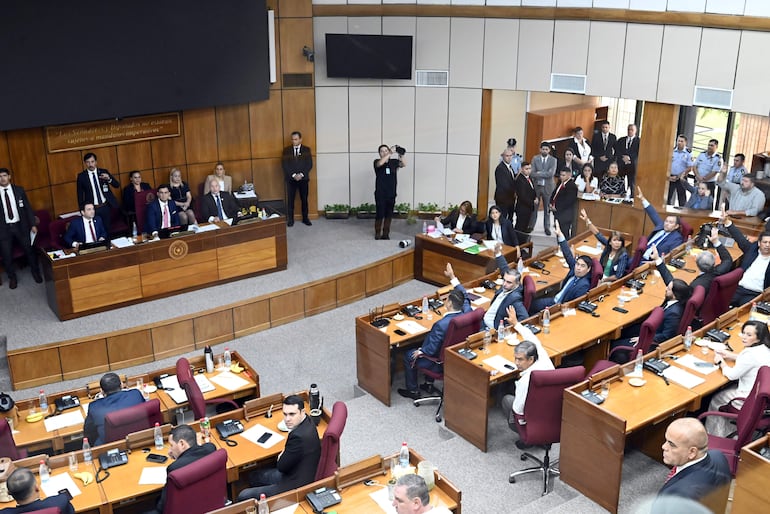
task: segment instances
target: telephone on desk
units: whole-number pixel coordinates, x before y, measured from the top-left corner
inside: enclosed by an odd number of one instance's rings
[[[239,420],[225,420],[215,426],[219,434],[222,439],[226,439],[232,436],[243,432],[244,428],[242,424]]]
[[[112,449],[103,454],[99,455],[99,459],[100,467],[105,470],[109,468],[127,464],[128,460],[127,453],[118,449]]]
[[[66,395],[59,398],[55,399],[54,404],[57,412],[61,412],[68,409],[80,407],[79,399],[75,396],[70,395]]]

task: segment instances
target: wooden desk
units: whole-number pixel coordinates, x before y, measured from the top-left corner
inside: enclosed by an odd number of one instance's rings
[[[767,449],[770,438],[770,434],[750,443],[741,449],[740,460],[735,481],[734,497],[731,514],[753,514],[761,512],[770,512],[770,459],[759,454],[762,449]]]
[[[63,259],[42,258],[49,306],[62,321],[127,305],[167,296],[177,293],[272,271],[287,269],[286,225],[284,217],[280,217],[221,229],[147,243],[126,248]]]

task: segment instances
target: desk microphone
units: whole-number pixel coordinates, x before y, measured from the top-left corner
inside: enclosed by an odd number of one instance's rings
[[[271,404],[268,410],[265,415],[266,418],[272,418],[272,414],[273,404]]]

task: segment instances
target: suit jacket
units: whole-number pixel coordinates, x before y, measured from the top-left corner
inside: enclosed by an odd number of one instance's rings
[[[536,186],[539,182],[549,180],[552,182],[556,172],[557,164],[557,159],[549,154],[544,163],[542,160],[541,155],[537,155],[531,159],[532,172],[531,177]]]
[[[660,242],[655,244],[660,255],[669,253],[683,242],[683,237],[680,231],[675,231],[670,233]],[[648,205],[645,210],[651,221],[655,223],[655,227],[648,238],[650,242],[656,234],[663,229],[663,221],[660,217],[655,209],[652,205]]]
[[[683,302],[678,301],[664,309],[663,321],[656,331],[652,341],[656,344],[658,344],[668,340],[677,335],[678,327],[683,314],[685,305]]]
[[[534,180],[530,175],[530,181],[521,172],[516,178],[515,184],[516,200],[515,210],[517,217],[526,215],[528,217],[535,208],[536,193],[534,187]]]
[[[74,242],[83,243],[86,241],[86,229],[83,216],[80,216],[73,219],[70,223],[64,236],[64,240],[68,247],[72,247]],[[102,238],[107,239],[107,233],[100,217],[95,215],[94,220],[94,228],[97,241]]]
[[[572,283],[569,290],[561,298],[561,303],[565,303],[584,295],[589,291],[591,282],[591,271],[583,277],[579,278]],[[559,242],[560,249],[570,269],[570,271],[562,282],[562,286],[561,291],[575,274],[574,272],[576,260],[570,249],[569,243],[566,239]]]
[[[92,188],[92,183],[87,170],[83,170],[78,174],[76,182],[78,205],[81,206],[86,203],[100,203],[95,201]],[[119,181],[112,176],[107,169],[97,168],[96,172],[99,185],[102,189],[102,193],[106,202],[112,207],[118,207],[118,202],[109,186],[105,192],[103,187],[105,183],[98,178],[103,172],[110,176],[107,182],[110,187],[119,188]]]
[[[215,445],[211,442],[189,448],[183,453],[166,468],[167,475],[173,471],[198,460],[216,451],[217,449]],[[162,514],[165,503],[166,495],[166,486],[164,486],[161,492],[161,494],[156,504],[156,511]]]
[[[626,274],[629,263],[629,255],[627,251],[618,256],[617,253],[612,265],[612,274],[619,278]],[[611,251],[610,242],[601,232],[594,235],[604,246],[604,248],[599,260],[603,267],[606,263]]]
[[[159,231],[162,226],[163,216],[159,200],[156,200],[146,206],[145,225],[145,230],[150,233]],[[180,225],[178,209],[174,201],[170,200],[167,203],[169,211],[170,225],[171,227]]]
[[[594,167],[597,171],[602,173],[607,170],[609,165],[615,158],[615,147],[617,140],[616,135],[608,132],[607,139],[607,143],[606,148],[603,142],[602,132],[599,132],[594,134],[590,145],[595,158],[594,163]],[[603,161],[599,158],[603,156],[606,157],[607,161]]]
[[[216,202],[213,195],[209,193],[202,197],[201,202],[201,213],[203,221],[205,221],[212,217],[217,217],[219,216]],[[220,192],[223,210],[225,211],[225,215],[230,218],[235,217],[240,210],[240,207],[236,199],[229,192]]]
[[[52,508],[58,508],[61,514],[76,514],[73,507],[66,496],[62,494],[56,494],[58,495],[51,496],[31,502],[22,506],[13,507],[2,509],[3,514],[12,514],[32,512]]]
[[[306,416],[304,421],[290,431],[284,450],[277,462],[277,468],[282,475],[279,485],[281,492],[297,488],[305,485],[314,481],[321,453],[321,446],[316,427],[310,416]]]
[[[91,445],[94,446],[104,444],[104,419],[107,414],[112,412],[143,403],[144,399],[141,392],[136,389],[119,391],[94,401],[90,403],[87,416],[84,422],[84,437],[88,437]]]
[[[232,193],[232,177],[226,174],[223,178],[224,184],[224,188],[220,190]],[[210,191],[209,184],[211,179],[215,178],[217,175],[212,174],[207,176],[204,185],[204,195],[207,195]]]
[[[464,234],[471,234],[482,231],[478,229],[479,222],[478,224],[476,213],[466,217],[462,227],[459,227]],[[453,209],[446,217],[441,219],[441,223],[445,226],[453,229],[456,228],[459,215],[459,209]]]
[[[629,137],[625,136],[617,140],[615,146],[614,153],[620,170],[635,169],[637,162],[639,153],[640,139],[637,135],[634,137],[628,150],[626,148],[626,142]],[[631,165],[625,165],[622,159],[623,155],[628,155],[631,161]]]
[[[128,183],[130,184],[123,188],[122,195],[122,207],[125,212],[135,212],[135,194],[136,192],[134,188],[133,183]],[[149,183],[141,182],[140,185],[140,189],[144,191],[152,189]]]
[[[282,167],[286,181],[294,181],[291,174],[303,172],[304,176],[300,181],[308,181],[313,164],[311,152],[310,148],[304,145],[300,146],[299,156],[294,157],[294,145],[284,148],[282,156]]]
[[[693,289],[700,284],[708,292],[713,279],[722,274],[726,273],[732,269],[733,261],[731,256],[724,244],[720,244],[716,249],[721,261],[721,263],[708,272],[699,274],[690,284]],[[656,267],[667,285],[674,279],[664,261]]]
[[[674,510],[656,508],[662,498],[668,496],[675,496],[689,499],[715,507],[713,496],[719,496],[719,490],[723,487],[729,487],[732,478],[729,466],[724,454],[718,450],[709,450],[706,457],[701,461],[684,469],[676,474],[662,486],[651,512],[674,512]],[[723,491],[725,501],[727,497],[726,491]],[[725,505],[721,505],[721,510],[724,511]]]
[[[504,244],[511,246],[518,246],[519,242],[515,230],[511,221],[501,217],[499,221],[501,228],[501,232]],[[493,222],[491,218],[487,218],[485,225],[486,232],[488,240],[492,238],[492,232]]]
[[[560,192],[561,183],[555,187],[550,199],[550,204],[556,206],[555,215],[560,219],[565,219],[567,218],[574,219],[576,214],[578,189],[573,179],[569,179],[564,185]]]
[[[11,185],[17,208],[21,225],[22,233],[28,233],[31,227],[35,226],[35,214],[30,204],[26,194],[23,188],[15,185]],[[4,212],[4,208],[0,206],[0,239],[11,239],[10,227],[6,224]],[[5,202],[4,196],[0,189],[0,201]]]
[[[730,226],[726,227],[730,235],[736,242],[743,253],[740,266],[746,271],[752,264],[759,254],[759,250],[758,241],[753,243],[747,240],[740,230],[734,224],[730,224]],[[764,289],[770,287],[770,265],[766,268],[764,282]]]
[[[501,161],[497,166],[495,170],[495,179],[496,187],[494,195],[496,204],[500,206],[506,206],[513,205],[516,199],[515,194],[514,179],[507,165]]]
[[[516,312],[516,316],[519,321],[525,320],[529,316],[523,302],[523,286],[520,284],[517,288],[510,292],[501,303],[495,315],[494,324],[495,328],[499,326],[500,321],[507,317],[506,311],[509,306],[513,306]],[[510,270],[509,266],[504,257],[501,255],[496,257],[496,263],[501,273],[504,274]],[[499,294],[503,292],[502,286],[495,293],[492,300],[492,304]]]
[[[422,352],[427,355],[435,358],[439,356],[450,321],[456,316],[472,311],[471,306],[464,288],[460,283],[454,288],[463,293],[465,299],[461,311],[447,314],[433,324],[431,330],[421,345]]]

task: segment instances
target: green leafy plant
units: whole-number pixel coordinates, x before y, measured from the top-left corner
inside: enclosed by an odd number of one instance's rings
[[[419,204],[418,202],[417,210],[421,212],[427,212],[432,213],[439,212],[440,210],[437,203],[424,203],[420,202]]]

